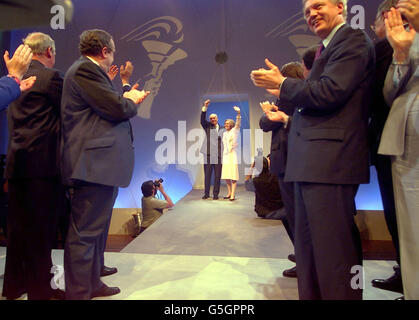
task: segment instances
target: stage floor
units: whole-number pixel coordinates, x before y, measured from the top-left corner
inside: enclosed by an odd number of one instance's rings
[[[184,198],[119,253],[105,252],[105,261],[107,266],[116,266],[119,270],[117,274],[102,279],[107,285],[120,287],[121,293],[111,297],[95,299],[102,300],[271,300],[298,300],[297,280],[293,278],[286,278],[281,275],[283,270],[295,265],[286,258],[292,251],[292,245],[280,221],[259,219],[253,211],[254,194],[239,187],[236,201],[201,199],[202,190],[193,190]],[[400,294],[373,288],[370,283],[373,278],[386,278],[392,274],[393,261],[365,260],[364,264],[365,270],[365,281],[364,300],[392,300],[400,296]],[[6,249],[0,246],[0,293],[2,288]],[[63,265],[63,250],[53,250],[53,264]]]

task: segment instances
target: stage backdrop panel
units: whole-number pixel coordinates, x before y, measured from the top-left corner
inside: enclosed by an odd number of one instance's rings
[[[233,102],[248,104],[247,120],[252,131],[251,139],[245,147],[253,156],[261,143],[254,139],[261,113],[259,101],[276,100],[260,88],[254,87],[249,77],[251,70],[264,66],[264,59],[268,57],[279,66],[291,61],[300,61],[302,52],[319,41],[308,29],[302,16],[301,1],[289,0],[216,0],[207,1],[185,0],[92,0],[86,1],[74,0],[73,20],[61,30],[53,30],[50,26],[36,29],[50,34],[56,42],[57,52],[56,67],[64,72],[79,57],[78,46],[79,36],[83,30],[96,28],[105,29],[113,35],[116,46],[115,64],[119,66],[129,59],[136,67],[131,81],[137,81],[143,89],[151,90],[151,95],[144,101],[137,117],[132,120],[136,160],[134,173],[130,187],[120,190],[115,207],[130,208],[141,207],[141,195],[140,187],[143,181],[163,177],[166,192],[177,202],[195,186],[203,185],[203,166],[183,161],[181,153],[195,147],[199,139],[190,131],[200,128],[200,111],[205,97],[229,95],[234,97]],[[366,29],[367,34],[373,36],[369,26],[374,21],[378,0],[358,1],[349,2],[348,22],[355,27]],[[170,141],[175,150],[175,159],[169,163],[159,164],[156,158],[156,151],[165,141]],[[26,34],[32,30],[14,30],[11,35],[11,50],[15,49]],[[265,156],[269,153],[270,135],[264,134],[262,143]],[[174,134],[161,140],[155,138],[163,129]],[[377,198],[378,190],[374,181],[373,192],[368,189],[368,196]],[[117,88],[121,88],[118,77],[114,80]],[[246,172],[240,172],[241,182]]]

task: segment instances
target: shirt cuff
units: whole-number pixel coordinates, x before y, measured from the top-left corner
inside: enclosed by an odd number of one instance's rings
[[[278,98],[279,98],[281,91],[283,85],[287,78],[286,76],[279,86],[279,93]]]

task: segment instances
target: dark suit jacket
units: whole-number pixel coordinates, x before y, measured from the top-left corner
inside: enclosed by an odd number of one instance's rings
[[[207,112],[201,112],[201,125],[205,131],[206,137],[204,142],[201,148],[201,152],[206,156],[210,156],[212,162],[217,161],[222,158],[223,150],[223,145],[222,140],[223,134],[225,130],[223,129],[219,123],[219,128],[218,133],[215,127],[210,122],[206,120],[206,116]]]
[[[376,67],[375,74],[372,86],[371,115],[369,126],[370,159],[372,164],[375,164],[376,160],[378,147],[381,139],[381,135],[390,110],[390,108],[385,101],[383,93],[384,84],[389,67],[392,61],[393,50],[387,39],[382,39],[376,43],[375,47],[376,59]]]
[[[30,90],[23,92],[19,98],[11,104],[8,110],[9,140],[5,176],[7,179],[18,178],[41,178],[58,176],[60,172],[59,166],[60,132],[61,121],[60,120],[60,110],[63,80],[62,74],[57,70],[45,67],[40,61],[33,60],[30,65],[25,77],[36,76],[37,79],[34,85]]]
[[[80,57],[69,69],[65,75],[62,102],[63,139],[62,162],[62,168],[63,182],[68,185],[74,185],[78,181],[82,181],[110,186],[118,186],[125,187],[129,185],[132,175],[134,164],[134,149],[132,143],[132,133],[129,119],[137,115],[137,105],[130,100],[123,97],[116,91],[106,73],[97,65],[85,57]]]
[[[283,123],[275,122],[270,120],[264,115],[260,118],[259,125],[261,129],[265,132],[272,132],[270,154],[271,161],[270,164],[270,173],[277,175],[284,175],[285,173],[288,150],[288,138],[289,130],[291,126],[293,107],[291,111],[288,107],[287,110],[283,110],[286,114],[290,116],[288,125],[285,129]],[[277,101],[275,105],[279,106],[279,101]]]
[[[285,182],[307,182],[333,184],[352,184],[369,183],[369,173],[367,133],[369,107],[370,86],[374,72],[375,60],[374,48],[370,40],[363,31],[353,29],[347,25],[343,25],[336,33],[327,47],[315,62],[307,80],[287,79],[283,83],[280,95],[280,104],[287,106],[298,106],[294,113],[289,139],[289,146]]]

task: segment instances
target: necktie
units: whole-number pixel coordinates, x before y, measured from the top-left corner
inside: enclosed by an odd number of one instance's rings
[[[316,52],[314,61],[315,61],[320,57],[322,52],[324,49],[325,48],[323,44],[320,46],[319,47]]]

